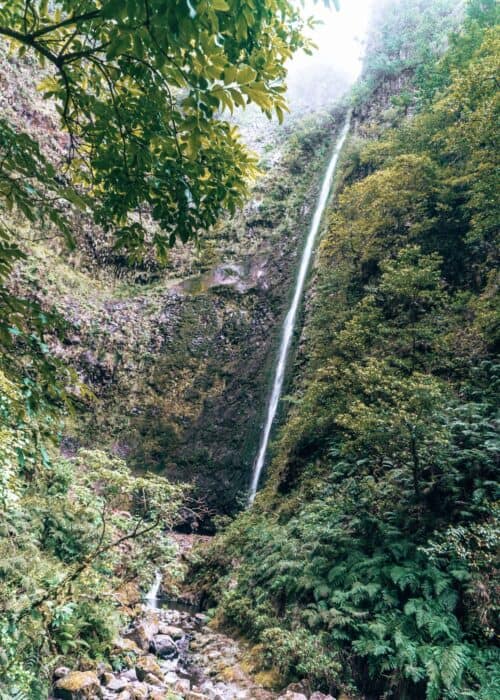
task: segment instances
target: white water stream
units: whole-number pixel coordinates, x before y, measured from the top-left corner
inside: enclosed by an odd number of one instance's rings
[[[294,330],[297,314],[300,304],[306,279],[324,211],[328,201],[335,171],[340,153],[348,133],[350,125],[349,115],[336,143],[322,183],[321,191],[303,252],[292,301],[284,322],[272,389],[267,409],[266,419],[261,438],[258,454],[254,466],[249,495],[249,504],[253,503],[258,487],[260,478],[264,465],[272,427],[282,391],[288,355]]]
[[[159,606],[158,595],[159,591],[162,581],[162,576],[160,572],[156,572],[154,581],[150,589],[146,595],[145,599],[147,606],[156,610]]]

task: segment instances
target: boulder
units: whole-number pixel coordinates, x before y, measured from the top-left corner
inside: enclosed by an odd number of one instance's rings
[[[104,671],[103,673],[99,674],[99,678],[102,685],[107,686],[111,684],[115,681],[115,677],[112,673],[108,671]]]
[[[202,613],[197,613],[195,616],[196,621],[202,624],[206,624],[208,623],[210,619],[209,616],[206,615]]]
[[[144,650],[138,646],[136,642],[131,639],[127,638],[122,638],[124,639],[119,639],[114,642],[114,651],[117,653],[123,652],[128,653],[132,653],[138,655],[145,653],[148,650]]]
[[[170,636],[174,640],[180,639],[185,636],[185,632],[179,627],[171,625],[163,624],[159,624],[159,634]]]
[[[326,695],[318,691],[316,691],[310,696],[309,700],[336,700],[332,695],[328,694]]]
[[[55,669],[53,673],[53,677],[54,679],[58,679],[62,678],[70,673],[71,671],[68,667],[62,666],[60,666]]]
[[[178,676],[176,672],[171,670],[165,674],[165,684],[172,686],[178,681]]]
[[[121,672],[120,677],[125,679],[129,682],[138,680],[137,679],[137,675],[135,669],[131,668]]]
[[[102,697],[102,692],[98,678],[95,672],[91,671],[76,671],[71,672],[60,679],[54,684],[54,696],[63,700],[92,700]]]
[[[162,680],[163,680],[163,674],[161,669],[157,661],[154,656],[150,655],[146,655],[138,659],[135,666],[135,670],[137,677],[139,681],[143,681],[147,674],[151,674]]]
[[[174,699],[171,695],[167,695],[165,689],[150,689],[148,699],[151,700],[164,700],[172,698],[174,700]],[[182,700],[176,696],[175,700]]]
[[[147,673],[144,678],[144,682],[151,686],[163,686],[163,684],[162,680],[155,675],[151,673]]]
[[[116,700],[132,700],[132,696],[130,692],[126,689],[122,691],[116,696]]]
[[[112,669],[110,665],[103,662],[99,662],[96,667],[95,669],[99,679],[100,679],[102,684],[103,680],[102,682],[103,677],[106,677],[106,674],[111,675],[112,675]],[[94,669],[90,669],[88,670],[92,670]],[[80,669],[83,670],[85,669]]]
[[[139,621],[128,631],[124,635],[125,639],[133,640],[141,650],[148,651],[154,636],[158,634],[159,628],[157,621],[153,618],[148,618]]]
[[[116,693],[118,693],[127,688],[129,682],[127,678],[119,677],[113,677],[106,685],[107,689]]]
[[[176,683],[174,687],[174,692],[178,693],[178,694],[182,695],[186,694],[190,692],[191,683],[190,683],[189,679],[179,679]]]
[[[144,700],[148,697],[149,691],[148,686],[144,683],[133,683],[128,686],[127,690],[128,690],[131,696],[132,700]]]
[[[177,656],[179,652],[174,640],[168,635],[162,634],[156,634],[152,639],[149,646],[149,651],[159,657],[168,659]]]

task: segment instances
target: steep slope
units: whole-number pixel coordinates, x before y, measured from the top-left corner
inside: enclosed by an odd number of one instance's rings
[[[133,264],[114,248],[109,236],[81,215],[73,219],[73,231],[79,244],[72,254],[50,232],[24,231],[31,254],[29,264],[21,265],[11,283],[21,295],[34,296],[46,310],[56,306],[67,327],[63,335],[50,343],[56,355],[75,371],[83,384],[79,409],[66,428],[62,451],[72,456],[78,448],[95,445],[125,458],[133,469],[159,472],[176,481],[196,483],[197,512],[207,526],[209,514],[234,512],[247,490],[267,388],[267,374],[272,362],[277,332],[311,211],[326,155],[342,117],[342,110],[308,116],[295,111],[281,129],[251,108],[241,119],[244,136],[260,154],[262,171],[247,207],[205,234],[198,249],[193,245],[174,247],[164,265],[152,259]],[[32,64],[4,55],[2,74],[6,114],[14,124],[27,126],[53,158],[65,147],[53,106],[37,98]],[[339,78],[339,93],[345,82]]]
[[[498,201],[494,194],[498,105],[493,77],[498,69],[498,30],[490,4],[472,3],[464,28],[441,59],[429,58],[425,73],[403,83],[416,112],[395,96],[390,122],[399,121],[398,128],[387,129],[385,92],[379,83],[370,99],[383,95],[368,108],[357,106],[358,130],[346,152],[337,201],[321,249],[286,420],[275,443],[267,481],[252,510],[240,515],[219,537],[200,565],[209,604],[218,605],[218,619],[242,630],[257,642],[264,661],[289,679],[307,679],[332,692],[360,693],[367,698],[494,698],[499,694],[498,655],[493,643],[498,602],[495,580],[495,550],[499,540],[495,504],[499,449],[496,416],[498,397],[498,280],[496,270]]]

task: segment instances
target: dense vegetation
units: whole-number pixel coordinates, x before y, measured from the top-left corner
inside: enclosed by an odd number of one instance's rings
[[[220,513],[238,509],[257,432],[273,326],[282,311],[296,247],[337,118],[313,119],[268,153],[273,165],[253,190],[254,199],[243,212],[233,213],[248,193],[256,162],[221,112],[254,103],[267,115],[283,116],[285,59],[306,42],[297,8],[287,0],[0,0],[0,35],[10,43],[11,59],[0,44],[1,61],[34,77],[50,107],[46,120],[21,106],[0,119],[0,699],[45,700],[56,663],[87,669],[103,658],[120,667],[125,651],[116,646],[116,634],[158,566],[177,576],[170,530],[194,518],[190,488],[132,468],[142,466],[215,489],[205,501]],[[228,523],[200,564],[199,581],[217,609],[216,619],[237,628],[256,643],[255,659],[282,681],[306,678],[316,687],[373,698],[494,700],[500,693],[499,656],[493,644],[499,607],[495,557],[498,549],[498,312],[497,85],[499,45],[496,4],[491,0],[470,0],[465,24],[457,0],[404,0],[379,4],[364,79],[352,94],[353,129],[338,177],[338,196],[321,249],[283,427],[276,439],[266,485],[253,507]],[[223,261],[231,272],[244,259],[251,271],[208,296],[198,289]],[[207,247],[166,256],[175,239],[197,243],[203,233]],[[166,269],[183,288],[183,294],[171,294]],[[55,108],[63,130],[46,135],[53,128]]]
[[[89,392],[65,351],[59,352],[72,328],[60,306],[61,294],[39,299],[28,284],[42,286],[39,261],[62,249],[64,255],[82,243],[82,227],[95,257],[88,266],[95,275],[100,245],[119,251],[127,266],[148,255],[162,262],[174,240],[194,239],[243,202],[257,162],[243,144],[235,126],[221,118],[221,112],[254,103],[267,115],[283,118],[285,62],[298,47],[308,47],[302,33],[304,23],[296,8],[286,0],[197,2],[66,0],[10,0],[0,3],[1,60],[31,68],[31,77],[45,99],[58,111],[58,132],[49,138],[31,125],[29,111],[14,122],[4,114],[0,120],[0,476],[0,697],[35,700],[47,697],[53,666],[64,657],[69,664],[111,655],[116,630],[123,622],[123,603],[138,593],[137,578],[146,584],[154,567],[171,561],[172,549],[167,537],[188,489],[173,486],[160,476],[134,476],[123,460],[93,449],[62,457],[58,449],[69,411],[88,398]],[[71,272],[71,284],[81,283],[77,261]],[[14,59],[6,59],[5,41]]]
[[[365,124],[358,131],[379,138],[353,138],[345,154],[339,194],[321,249],[309,319],[302,339],[305,367],[289,398],[289,415],[277,438],[267,481],[253,508],[239,516],[218,538],[204,564],[209,595],[219,603],[218,616],[258,642],[263,659],[287,678],[307,678],[335,691],[359,692],[369,698],[497,698],[500,691],[499,658],[494,642],[498,610],[495,558],[498,546],[497,483],[499,449],[497,416],[499,380],[498,349],[498,193],[498,28],[494,3],[472,2],[462,30],[452,36],[447,52],[439,59],[429,56],[424,70],[404,85],[420,109],[391,130]]]
[[[238,11],[226,0],[203,3],[196,10],[185,2],[166,5],[161,1],[110,2],[65,0],[55,2],[17,0],[0,3],[0,35],[10,41],[12,50],[36,62],[39,90],[56,104],[64,134],[51,154],[37,140],[4,117],[0,121],[0,349],[10,363],[26,349],[27,363],[45,353],[38,340],[54,321],[27,300],[12,293],[6,283],[16,264],[30,255],[33,239],[63,236],[69,249],[76,244],[72,224],[78,211],[90,214],[131,261],[152,250],[160,260],[178,237],[184,242],[213,225],[224,210],[232,211],[243,202],[257,163],[241,141],[237,129],[219,117],[220,109],[232,110],[253,101],[268,115],[283,117],[285,62],[297,48],[309,46],[301,33],[304,23],[296,8],[285,0],[271,0],[257,6],[250,0]],[[52,377],[40,392],[41,399],[61,400],[54,395],[53,365],[42,356],[39,363],[43,375]],[[36,227],[36,235],[27,236],[26,245],[20,244],[19,228],[27,223]]]

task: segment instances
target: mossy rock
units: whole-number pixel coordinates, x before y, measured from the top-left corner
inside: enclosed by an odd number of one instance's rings
[[[277,690],[282,686],[283,682],[283,678],[276,668],[267,670],[261,671],[253,676],[254,681],[259,685],[267,689]]]
[[[158,679],[163,680],[164,677],[161,669],[156,659],[153,655],[148,655],[140,658],[136,663],[135,670],[139,681],[143,681],[148,674],[151,674],[157,677]]]
[[[97,676],[94,671],[76,671],[70,673],[56,682],[54,688],[54,696],[63,700],[92,700],[102,697],[102,690]]]

